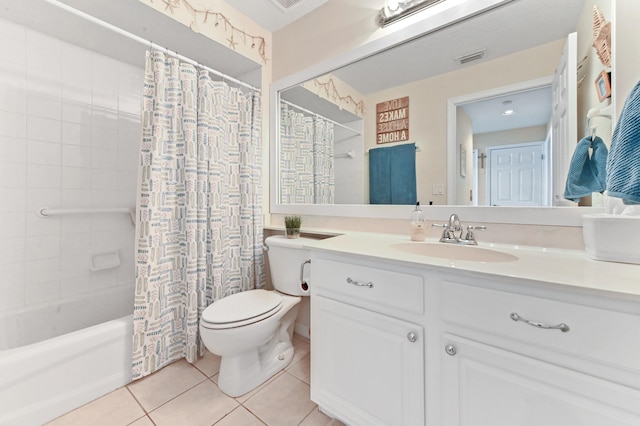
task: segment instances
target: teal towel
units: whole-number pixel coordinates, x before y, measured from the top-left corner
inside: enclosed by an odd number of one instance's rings
[[[590,136],[582,139],[577,145],[571,160],[564,193],[564,198],[576,202],[582,197],[588,196],[595,192],[603,192],[606,188],[606,167],[608,152],[607,148],[603,141],[598,137],[592,140]],[[590,157],[589,150],[591,147],[593,151]]]
[[[369,154],[369,174],[370,204],[389,204],[404,205],[409,204],[413,205],[417,202],[416,185],[415,144],[411,143],[382,148],[370,149]]]
[[[634,88],[626,100],[612,137],[611,150],[607,164],[607,193],[611,196],[623,199],[624,204],[640,204],[640,81]]]

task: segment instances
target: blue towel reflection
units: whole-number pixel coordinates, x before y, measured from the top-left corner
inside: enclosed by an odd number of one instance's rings
[[[412,205],[417,202],[416,187],[415,144],[411,143],[390,147],[371,149],[369,153],[369,182],[370,204],[408,204]]]
[[[601,138],[597,137],[592,141],[590,136],[582,139],[577,145],[571,160],[564,193],[564,198],[576,202],[582,197],[589,196],[594,192],[603,192],[606,188],[606,166],[608,150]],[[589,148],[592,148],[593,153],[589,156]]]

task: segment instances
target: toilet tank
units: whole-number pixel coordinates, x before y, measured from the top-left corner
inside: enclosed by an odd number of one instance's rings
[[[310,259],[310,250],[302,248],[304,244],[315,240],[308,238],[299,238],[291,239],[279,235],[267,237],[265,243],[268,248],[268,259],[272,282],[274,289],[286,294],[297,296],[304,296],[309,294],[310,263],[304,266],[303,280],[301,281],[301,265],[306,261]],[[303,286],[302,281],[306,282],[309,285]]]

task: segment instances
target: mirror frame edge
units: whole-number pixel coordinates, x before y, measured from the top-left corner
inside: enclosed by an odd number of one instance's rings
[[[412,206],[404,205],[362,205],[340,204],[326,205],[304,204],[282,204],[278,202],[277,156],[278,152],[277,143],[279,135],[279,109],[280,91],[327,73],[415,38],[427,35],[445,25],[451,25],[463,19],[482,13],[509,3],[515,0],[482,0],[474,2],[475,7],[468,6],[466,3],[453,8],[454,12],[461,13],[463,18],[453,19],[445,24],[436,19],[431,27],[425,28],[425,21],[418,20],[397,31],[389,33],[340,55],[328,59],[276,81],[271,84],[269,98],[270,107],[269,190],[269,214],[300,214],[318,216],[345,217],[360,217],[386,219],[407,219]],[[510,207],[438,205],[424,207],[429,219],[445,221],[453,211],[457,213],[466,222],[582,227],[582,214],[603,213],[605,208],[595,207]],[[449,123],[447,123],[447,158],[449,158]],[[447,182],[450,178],[450,171],[447,170]],[[448,203],[451,196],[448,190]]]

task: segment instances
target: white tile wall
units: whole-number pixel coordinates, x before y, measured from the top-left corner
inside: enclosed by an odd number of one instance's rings
[[[0,311],[74,296],[79,293],[106,287],[132,284],[134,279],[134,230],[128,215],[100,214],[41,218],[35,212],[42,207],[57,208],[135,207],[138,153],[140,130],[139,112],[143,80],[143,70],[0,19],[0,51],[4,52],[0,66]],[[106,250],[118,250],[122,261],[120,268],[99,272],[90,272],[91,253]]]

